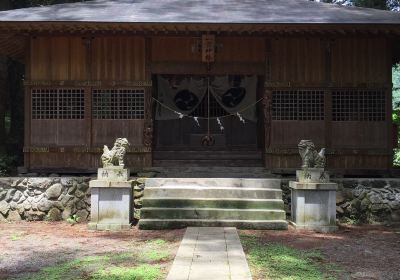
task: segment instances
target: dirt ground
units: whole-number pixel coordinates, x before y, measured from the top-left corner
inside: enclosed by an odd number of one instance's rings
[[[50,266],[83,257],[105,254],[122,253],[132,251],[142,242],[157,239],[162,239],[171,244],[171,252],[172,258],[166,263],[164,263],[164,270],[168,271],[185,230],[143,231],[134,228],[129,231],[117,232],[101,232],[89,231],[86,224],[77,224],[73,226],[64,222],[49,223],[45,222],[19,222],[17,223],[0,223],[0,279],[8,279],[28,275],[39,271],[41,268]]]
[[[329,234],[323,234],[307,231],[296,231],[290,225],[288,231],[257,231],[243,230],[242,233],[254,235],[262,239],[267,242],[274,242],[283,244],[298,249],[310,249],[319,250],[325,257],[325,261],[338,265],[343,268],[343,272],[339,273],[339,279],[388,280],[400,280],[400,227],[389,227],[364,225],[362,226],[341,226],[338,232]]]
[[[89,231],[86,224],[79,224],[72,226],[64,222],[53,223],[41,222],[19,222],[17,223],[0,223],[0,279],[8,279],[37,272],[42,268],[81,257],[107,253],[126,252],[135,248],[139,242],[156,239],[162,239],[171,242],[175,254],[185,230],[141,231],[136,228],[123,232],[99,232]],[[290,227],[288,231],[241,231],[242,233],[254,235],[271,242],[281,243],[299,249],[317,249],[321,251],[327,262],[337,264],[345,270],[340,275],[340,279],[382,279],[389,280],[400,279],[400,227],[392,228],[377,226],[348,226],[340,228],[337,233],[325,234],[304,231],[299,232]],[[173,258],[165,266],[165,270],[168,270]]]

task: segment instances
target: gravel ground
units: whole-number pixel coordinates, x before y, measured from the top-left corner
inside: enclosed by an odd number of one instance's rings
[[[266,241],[281,243],[285,245],[299,249],[313,249],[320,250],[325,257],[326,262],[339,265],[345,270],[339,274],[339,279],[388,280],[400,280],[400,227],[388,227],[364,225],[365,226],[344,226],[340,227],[338,233],[322,234],[309,231],[296,231],[290,226],[288,231],[241,231],[244,233],[254,235]]]
[[[141,231],[136,228],[122,232],[101,232],[89,231],[86,224],[77,224],[72,226],[64,222],[51,223],[43,222],[19,222],[17,223],[0,223],[0,279],[8,279],[16,277],[28,275],[45,267],[82,257],[106,254],[130,252],[134,251],[136,246],[141,242],[154,239],[162,239],[171,242],[171,250],[173,255],[175,255],[185,230]],[[169,267],[164,267],[167,272]],[[166,265],[171,265],[172,261]]]

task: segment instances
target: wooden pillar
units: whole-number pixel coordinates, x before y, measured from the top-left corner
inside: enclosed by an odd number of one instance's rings
[[[145,118],[144,124],[143,135],[143,145],[151,150],[151,153],[149,158],[149,162],[144,164],[152,166],[152,154],[154,129],[153,108],[153,90],[151,86],[147,86],[145,89],[145,114],[144,118]],[[145,81],[152,81],[151,60],[151,51],[152,45],[151,38],[146,37],[145,40]]]
[[[31,146],[31,86],[25,86],[24,103],[25,112],[24,119],[24,165],[26,168],[30,168],[31,164],[30,151],[29,147]],[[30,82],[31,79],[31,38],[27,38],[25,48],[25,79]],[[26,146],[29,149],[25,149]]]
[[[6,103],[8,91],[7,79],[8,75],[8,70],[7,57],[3,56],[0,56],[0,150],[4,151],[4,146],[6,138],[5,122],[6,108]]]

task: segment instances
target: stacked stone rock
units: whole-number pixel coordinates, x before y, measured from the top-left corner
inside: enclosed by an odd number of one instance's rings
[[[332,181],[338,184],[338,188],[336,200],[336,209],[338,219],[344,222],[366,223],[370,224],[377,223],[400,223],[400,179],[352,179],[333,179]],[[283,199],[285,204],[285,208],[290,215],[291,204],[290,189],[288,184],[288,180],[282,180]]]
[[[54,221],[63,219],[65,220],[76,214],[83,221],[88,219],[90,211],[90,192],[88,191],[90,178],[78,177],[62,177],[58,178],[4,178],[0,179],[0,221],[11,221],[26,220],[30,221],[39,220],[47,220]]]
[[[340,188],[337,198],[337,210],[338,216],[341,220],[345,221],[367,223],[400,223],[400,180],[395,180],[391,179],[387,180],[379,179],[361,179],[359,180],[338,180]]]
[[[141,211],[142,205],[142,200],[144,193],[145,184],[145,180],[140,178],[138,179],[137,179],[134,185],[134,215],[133,215],[135,220],[139,220],[140,218]]]

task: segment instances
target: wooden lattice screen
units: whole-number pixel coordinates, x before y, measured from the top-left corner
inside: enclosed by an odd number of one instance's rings
[[[385,92],[382,90],[340,90],[332,92],[332,116],[333,121],[385,121]]]
[[[278,90],[272,92],[272,120],[324,120],[324,91],[318,90]]]
[[[94,89],[93,92],[93,119],[144,119],[145,114],[144,97],[144,89]]]
[[[32,119],[84,119],[84,89],[51,88],[36,88],[31,90],[32,96]]]

